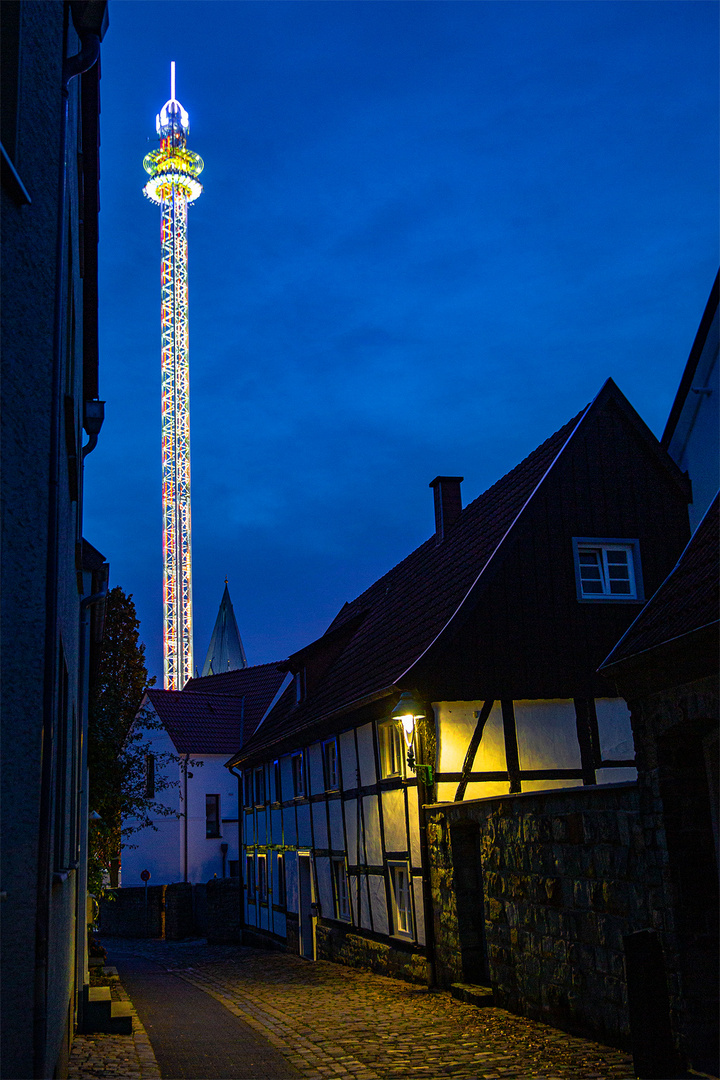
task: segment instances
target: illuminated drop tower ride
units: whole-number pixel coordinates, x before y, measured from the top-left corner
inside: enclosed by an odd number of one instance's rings
[[[146,155],[142,164],[150,177],[143,190],[147,198],[161,207],[161,358],[162,434],[164,674],[164,688],[180,690],[194,674],[193,657],[190,478],[187,246],[187,206],[198,198],[203,189],[197,178],[203,169],[203,159],[186,148],[189,125],[188,113],[175,98],[175,62],[171,66],[171,94],[155,121],[161,146]]]

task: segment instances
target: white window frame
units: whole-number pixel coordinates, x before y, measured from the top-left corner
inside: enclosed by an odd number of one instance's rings
[[[291,763],[293,783],[293,794],[295,798],[305,797],[307,790],[305,768],[304,751],[292,754]]]
[[[268,879],[267,854],[259,854],[256,856],[257,862],[257,898],[259,903],[268,903]]]
[[[263,806],[267,801],[267,797],[266,782],[264,766],[258,766],[253,771],[253,801],[255,806]]]
[[[253,806],[253,787],[254,781],[252,769],[245,769],[243,772],[243,805],[248,808]]]
[[[248,901],[255,901],[256,891],[255,858],[254,854],[246,854],[246,865],[245,884],[247,891],[247,895]]]
[[[336,919],[351,922],[351,917],[349,897],[349,887],[347,869],[345,857],[332,857],[332,867],[333,889]]]
[[[389,862],[388,867],[392,912],[393,935],[414,940],[412,886],[412,877],[409,862]]]
[[[339,786],[338,751],[336,738],[325,741],[322,745],[322,753],[323,773],[325,790],[337,790]]]
[[[572,537],[576,582],[577,598],[580,603],[633,603],[644,602],[644,594],[640,558],[639,541],[635,539]],[[612,592],[612,582],[609,569],[608,552],[622,550],[627,556],[630,593]],[[582,576],[580,560],[581,553],[592,551],[596,555],[599,561],[601,592],[586,591]]]
[[[406,757],[405,744],[401,725],[399,721],[390,720],[378,724],[378,739],[380,774],[380,779],[405,778],[406,774]]]
[[[221,796],[216,793],[206,793],[205,798],[205,809],[206,839],[217,839],[222,837]],[[216,827],[217,831],[209,832],[208,830],[213,819],[208,813],[208,806],[214,806],[216,814]],[[214,800],[213,803],[208,804],[209,799]]]
[[[287,899],[286,871],[284,854],[282,852],[277,854],[277,881],[278,885],[277,894],[277,906],[286,907]]]

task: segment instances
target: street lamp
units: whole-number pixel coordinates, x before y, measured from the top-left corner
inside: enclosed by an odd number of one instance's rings
[[[415,721],[426,717],[426,711],[424,706],[412,692],[403,691],[399,700],[391,714],[392,719],[401,722],[407,750],[407,766],[420,776],[429,788],[433,783],[433,770],[431,765],[418,763],[415,757]]]

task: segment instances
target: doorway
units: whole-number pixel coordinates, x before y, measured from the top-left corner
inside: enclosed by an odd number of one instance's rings
[[[451,846],[463,981],[475,984],[487,983],[489,976],[487,954],[482,873],[479,845],[479,834],[476,828],[466,826],[450,828]]]
[[[299,950],[302,957],[314,961],[316,957],[316,943],[314,907],[311,857],[309,853],[298,852],[298,859],[299,925]]]

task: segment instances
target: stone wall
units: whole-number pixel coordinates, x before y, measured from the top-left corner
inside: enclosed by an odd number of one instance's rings
[[[424,985],[428,985],[430,981],[429,966],[425,956],[412,949],[404,950],[370,938],[335,923],[327,923],[319,920],[316,928],[317,958],[331,961]]]
[[[129,937],[165,937],[165,902],[166,884],[146,887],[141,886],[109,890],[100,903],[100,934],[106,936]]]
[[[640,812],[638,787],[633,783],[517,795],[432,806],[426,811],[436,947],[436,973],[439,984],[478,980],[477,972],[483,965],[497,1004],[562,1028],[627,1047],[629,1032],[623,936],[644,928],[666,929],[666,907],[662,876],[663,852],[646,847]],[[479,930],[477,912],[484,896],[484,926]],[[475,846],[475,867],[467,855]],[[453,860],[454,847],[461,856]]]
[[[206,925],[205,933],[209,944],[225,944],[241,941],[241,914],[242,892],[239,878],[213,878],[208,881],[205,887]]]
[[[718,803],[718,679],[715,675],[629,701],[638,763],[641,820],[646,845],[662,861],[668,905],[663,917],[657,912],[655,926],[661,932],[670,974],[669,983],[672,1026],[682,1057],[687,1058],[696,1069],[716,1075],[718,1070],[718,1018],[720,1006],[717,975],[719,958],[717,850],[713,822]],[[714,653],[707,667],[717,665]]]
[[[173,883],[166,887],[165,900],[165,940],[179,940],[193,936],[196,932],[196,928],[193,913],[193,892],[195,887],[189,882]]]
[[[206,884],[176,883],[168,885],[147,886],[147,923],[146,925],[145,887],[126,887],[108,891],[100,904],[100,935],[137,938],[150,937],[177,940],[194,936],[205,936],[210,944],[237,942],[241,939],[240,883],[238,878],[213,879]]]

